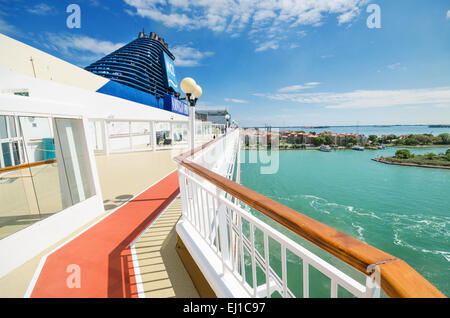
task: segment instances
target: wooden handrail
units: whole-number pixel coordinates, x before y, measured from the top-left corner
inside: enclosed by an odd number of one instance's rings
[[[23,169],[29,168],[42,165],[54,163],[56,162],[56,159],[49,159],[47,160],[39,161],[28,164],[21,164],[19,165],[2,168],[0,168],[0,173],[6,172]]]
[[[369,265],[375,265],[379,263],[378,268],[381,280],[381,287],[389,297],[435,298],[446,296],[405,262],[395,257],[346,234],[317,221],[286,206],[232,181],[187,159],[189,157],[220,139],[216,139],[174,158],[177,163],[203,178],[277,222],[353,267],[366,275],[371,274],[367,272]]]

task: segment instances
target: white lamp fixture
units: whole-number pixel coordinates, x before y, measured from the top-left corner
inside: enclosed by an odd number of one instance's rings
[[[226,114],[225,117],[227,125],[225,126],[229,127],[229,123],[230,115],[228,114]]]
[[[202,93],[202,88],[197,84],[193,92],[194,97],[197,99],[201,97]]]
[[[182,90],[186,95],[188,94],[192,94],[194,91],[197,85],[194,79],[190,78],[191,77],[187,77],[182,80],[180,85]]]
[[[181,89],[187,96],[181,100],[186,100],[189,104],[189,116],[190,138],[190,145],[191,149],[194,149],[195,141],[195,106],[197,101],[202,95],[202,88],[195,82],[196,81],[188,76],[181,81],[180,85]]]
[[[197,100],[202,94],[202,88],[196,83],[194,79],[187,77],[182,80],[180,85],[182,90],[186,95],[186,101],[188,101],[190,105],[191,106],[195,106]]]

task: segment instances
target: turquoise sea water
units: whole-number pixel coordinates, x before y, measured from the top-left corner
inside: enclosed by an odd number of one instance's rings
[[[260,163],[241,163],[241,183],[245,186],[288,206],[317,220],[404,260],[445,294],[450,297],[450,170],[387,165],[369,160],[376,157],[393,155],[398,148],[390,148],[385,150],[373,151],[367,150],[362,152],[350,150],[340,150],[327,153],[313,150],[300,151],[296,150],[279,151],[279,168],[276,174],[260,174]],[[419,154],[430,152],[445,152],[446,148],[428,148],[426,149],[413,149],[412,152]],[[242,151],[241,157],[247,159],[250,151]]]

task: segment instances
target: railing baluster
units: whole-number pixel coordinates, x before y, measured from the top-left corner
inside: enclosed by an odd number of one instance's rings
[[[264,234],[264,246],[265,262],[266,282],[266,294],[267,298],[270,298],[271,293],[270,290],[270,276],[269,269],[270,265],[269,260],[269,253],[268,236],[265,232]]]
[[[193,187],[194,199],[196,206],[196,219],[197,225],[196,227],[199,233],[202,234],[201,221],[201,214],[199,202],[198,197],[198,190],[199,186],[196,184],[194,188]]]
[[[184,216],[188,216],[189,212],[189,211],[186,199],[187,199],[186,190],[186,179],[184,175],[180,173],[179,174],[179,178],[180,190],[182,205],[182,214],[183,212]],[[181,170],[180,166],[178,169]]]
[[[192,180],[190,180],[187,178],[186,177],[187,183],[186,182],[187,190],[187,201],[189,208],[189,218],[191,223],[195,226],[195,214],[193,202],[193,189],[192,191],[193,184]]]
[[[208,237],[207,241],[209,241],[212,245],[212,241],[211,234],[212,232],[211,227],[212,223],[211,225],[210,208],[209,202],[210,196],[211,195],[207,192],[205,192],[206,199],[207,223],[208,234],[207,239]]]
[[[333,279],[331,279],[331,298],[337,298],[338,294],[338,286],[337,282]]]
[[[224,272],[226,263],[230,260],[229,253],[229,248],[227,236],[227,214],[226,207],[221,201],[221,193],[219,189],[217,191],[218,204],[219,212],[218,221],[219,219],[219,224],[218,224],[220,232],[220,243],[222,255],[222,259]]]
[[[234,273],[235,267],[235,252],[233,234],[232,215],[232,210],[230,209],[226,209],[230,212],[228,213],[227,211],[227,219],[229,231],[229,240],[230,252],[231,268]]]
[[[244,235],[242,229],[242,217],[239,213],[239,235],[240,241],[239,239],[241,262],[241,269],[242,283],[245,283],[246,279],[245,264],[245,257],[243,243],[244,238],[243,235]]]
[[[218,254],[220,250],[220,249],[218,237],[219,236],[218,233],[218,202],[217,197],[215,198],[213,198],[213,206],[214,212],[213,216],[214,220],[215,240],[216,247]]]
[[[309,264],[303,258],[303,297],[305,298],[309,298]]]
[[[281,251],[282,269],[282,273],[283,291],[283,297],[287,298],[288,295],[287,290],[287,267],[286,252],[286,248],[283,244],[281,247]]]
[[[250,223],[250,228],[251,248],[251,257],[252,271],[253,289],[254,293],[254,297],[256,297],[257,289],[257,283],[256,278],[257,280],[256,273],[255,254],[255,243],[254,228],[254,224],[252,223]]]
[[[205,222],[206,217],[205,215],[206,205],[204,201],[203,193],[203,189],[200,187],[199,186],[200,196],[200,201],[201,207],[200,211],[202,223],[204,234],[204,238],[207,239],[207,235],[206,220]]]
[[[191,187],[192,182],[188,180],[185,176],[186,184],[185,182],[186,188],[186,199],[188,210],[188,214],[190,222],[193,223],[193,213],[194,213],[192,205],[192,201],[190,193],[192,192]]]

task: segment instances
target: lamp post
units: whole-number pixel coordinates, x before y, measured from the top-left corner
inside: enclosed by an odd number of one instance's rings
[[[195,144],[195,106],[198,99],[202,94],[202,88],[196,83],[194,79],[187,77],[182,80],[180,85],[182,90],[186,95],[185,99],[189,104],[189,114],[190,138],[190,148],[194,150]]]
[[[226,135],[229,126],[231,125],[229,123],[230,117],[229,113],[228,115],[227,113],[225,117],[226,121],[226,126],[225,133]]]

